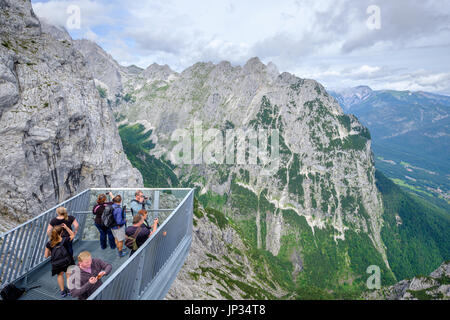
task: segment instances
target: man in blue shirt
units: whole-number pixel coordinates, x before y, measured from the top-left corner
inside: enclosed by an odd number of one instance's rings
[[[111,228],[112,233],[114,236],[119,257],[124,257],[127,253],[125,248],[123,251],[123,246],[125,238],[126,219],[125,214],[125,210],[121,207],[121,203],[122,199],[120,195],[118,195],[113,198],[113,204],[112,206],[114,210],[113,214],[116,224],[115,226]]]

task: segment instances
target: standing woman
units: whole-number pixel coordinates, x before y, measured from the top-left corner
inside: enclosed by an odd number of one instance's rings
[[[94,206],[92,211],[95,216],[94,223],[98,230],[100,234],[100,244],[102,249],[107,249],[107,237],[108,239],[109,245],[111,249],[116,249],[115,239],[111,231],[111,228],[108,228],[102,224],[102,215],[104,210],[106,206],[114,204],[111,202],[106,202],[107,198],[105,194],[99,194],[97,201],[97,205]],[[109,195],[112,200],[113,196],[110,191]]]
[[[72,216],[67,214],[67,209],[63,207],[60,207],[56,209],[57,217],[53,218],[50,222],[47,228],[47,233],[50,238],[53,228],[59,225],[65,224],[69,229],[72,229],[72,224],[75,228],[74,233],[74,237],[75,237],[78,231],[79,225],[76,219]],[[69,252],[73,257],[73,252],[72,243],[73,237],[69,243],[68,244],[68,248]],[[65,237],[69,237],[69,233],[64,229],[61,231],[63,232],[62,236]]]
[[[75,235],[74,232],[63,223],[63,224],[56,226],[52,229],[49,242],[47,242],[45,252],[45,259],[51,256],[52,272],[52,276],[57,275],[57,281],[61,292],[60,293],[62,297],[66,297],[69,293],[69,290],[65,288],[64,281],[64,273],[66,273],[66,279],[71,275],[67,273],[67,268],[71,265],[75,264],[72,254],[69,253],[69,244],[73,240]],[[63,236],[64,230],[68,235],[68,237]]]

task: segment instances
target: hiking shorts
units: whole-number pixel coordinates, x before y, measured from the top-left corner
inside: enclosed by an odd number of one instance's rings
[[[116,229],[111,229],[112,233],[113,234],[115,239],[120,242],[125,240],[125,226],[121,226]]]

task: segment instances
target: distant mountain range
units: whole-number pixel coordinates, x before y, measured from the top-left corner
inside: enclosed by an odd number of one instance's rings
[[[450,152],[450,97],[426,92],[419,92],[384,90],[373,90],[366,85],[337,91],[329,90],[330,94],[339,102],[345,112],[356,115],[361,122],[368,127],[371,133],[376,161],[376,166],[391,177],[397,183],[423,195],[432,194],[448,201],[450,200],[450,172],[449,168]]]

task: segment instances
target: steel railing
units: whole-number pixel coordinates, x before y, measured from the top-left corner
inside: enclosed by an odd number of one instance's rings
[[[48,242],[47,229],[49,223],[52,218],[56,217],[56,209],[61,206],[65,207],[69,213],[75,217],[81,226],[73,242],[78,241],[82,236],[86,219],[86,215],[82,215],[74,213],[82,208],[87,208],[89,204],[90,190],[85,191],[59,204],[21,225],[5,233],[0,236],[0,288],[11,282],[14,282],[47,261],[44,257],[45,245]]]
[[[149,299],[162,299],[165,295],[170,287],[187,255],[192,239],[193,203],[194,190],[192,188],[186,196],[178,206],[156,231],[142,246],[91,295],[89,299],[108,300]]]
[[[145,293],[146,298],[162,298],[161,286],[166,293],[170,284],[165,281],[161,282],[162,278],[173,280],[180,267],[180,259],[184,259],[189,249],[192,237],[193,189],[181,188],[139,188],[145,192],[152,192],[153,208],[148,210],[163,217],[160,221],[160,227],[144,245],[116,271],[111,274],[103,285],[92,295],[89,299],[136,299],[143,298]],[[26,286],[28,274],[49,261],[44,258],[45,245],[48,240],[47,227],[51,219],[55,217],[57,208],[63,206],[76,218],[80,226],[74,241],[85,240],[86,226],[91,226],[87,221],[98,194],[108,191],[121,195],[125,205],[134,197],[134,193],[138,188],[110,188],[106,189],[91,188],[59,204],[21,225],[5,233],[0,236],[0,287],[23,278]],[[159,208],[161,199],[168,198],[170,194],[172,202],[177,199],[178,205],[175,209],[167,208]],[[159,283],[158,294],[149,294],[148,289],[154,283]],[[177,251],[183,251],[184,255],[178,252],[180,258],[173,257]],[[176,267],[171,269],[169,263],[171,263]],[[162,231],[166,232],[164,236]],[[133,281],[129,280],[134,277]]]

